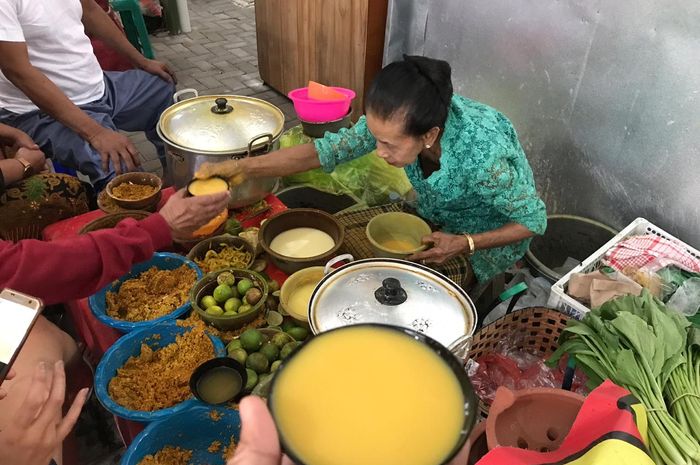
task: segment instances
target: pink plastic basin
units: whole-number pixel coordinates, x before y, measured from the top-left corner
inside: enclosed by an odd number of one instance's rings
[[[343,118],[349,111],[352,100],[356,96],[355,92],[349,89],[338,87],[331,87],[335,90],[345,95],[346,99],[334,101],[325,101],[310,99],[308,96],[308,86],[290,91],[288,96],[293,102],[296,113],[301,120],[314,123],[322,123],[334,121]]]

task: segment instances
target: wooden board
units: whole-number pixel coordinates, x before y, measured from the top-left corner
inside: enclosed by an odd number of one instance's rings
[[[353,119],[357,119],[362,113],[362,104],[366,88],[373,77],[381,67],[385,30],[387,0],[257,0],[255,7],[257,28],[258,60],[261,78],[270,86],[284,94],[296,88],[305,87],[310,79],[327,85],[346,87],[352,89],[358,94],[353,104]]]

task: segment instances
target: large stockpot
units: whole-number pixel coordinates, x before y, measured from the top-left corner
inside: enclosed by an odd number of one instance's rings
[[[280,147],[278,140],[282,133],[284,125],[284,115],[280,109],[270,103],[251,97],[230,95],[200,96],[195,89],[184,89],[173,95],[174,104],[162,113],[157,128],[157,133],[166,146],[166,180],[178,188],[184,188],[204,162],[220,162],[265,154]],[[231,189],[230,208],[238,208],[257,202],[273,191],[278,181],[276,177],[249,179]],[[191,98],[181,99],[185,94],[193,94]]]

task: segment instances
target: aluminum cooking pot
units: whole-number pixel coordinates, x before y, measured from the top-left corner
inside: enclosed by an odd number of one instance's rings
[[[399,259],[367,259],[355,261],[333,270],[333,266],[341,261],[352,260],[352,256],[342,255],[330,261],[325,268],[325,276],[316,287],[312,295],[308,311],[308,322],[315,335],[338,327],[363,323],[379,323],[408,328],[423,333],[447,347],[460,358],[465,355],[476,327],[477,316],[474,304],[465,291],[447,277],[425,266]]]
[[[200,166],[206,162],[219,162],[264,154],[279,148],[278,140],[283,131],[284,115],[280,109],[270,103],[251,97],[230,95],[200,96],[196,89],[184,89],[173,94],[174,104],[162,113],[157,128],[157,133],[166,146],[166,180],[179,189],[186,186]],[[273,191],[278,181],[276,177],[247,180],[231,189],[230,208],[239,208],[257,202]],[[186,94],[192,94],[191,98],[181,99]]]

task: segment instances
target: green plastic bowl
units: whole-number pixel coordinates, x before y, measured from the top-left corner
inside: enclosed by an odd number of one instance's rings
[[[260,312],[264,309],[266,300],[269,294],[267,281],[258,273],[250,270],[229,268],[212,272],[207,274],[195,284],[190,293],[190,302],[192,307],[203,320],[216,328],[222,330],[234,330],[242,327],[256,319]],[[218,285],[217,278],[220,274],[225,272],[231,272],[234,276],[237,282],[241,279],[246,278],[250,279],[258,289],[262,290],[262,296],[259,302],[253,306],[251,310],[245,313],[228,316],[214,316],[206,313],[199,303],[204,296],[211,295],[214,289]]]
[[[387,258],[404,259],[415,253],[425,250],[426,246],[421,241],[424,236],[431,234],[431,228],[426,222],[417,216],[411,214],[400,212],[390,212],[377,215],[371,219],[366,228],[366,234],[372,250],[376,258]],[[416,246],[410,250],[393,250],[382,244],[389,240],[398,240],[410,242]]]

